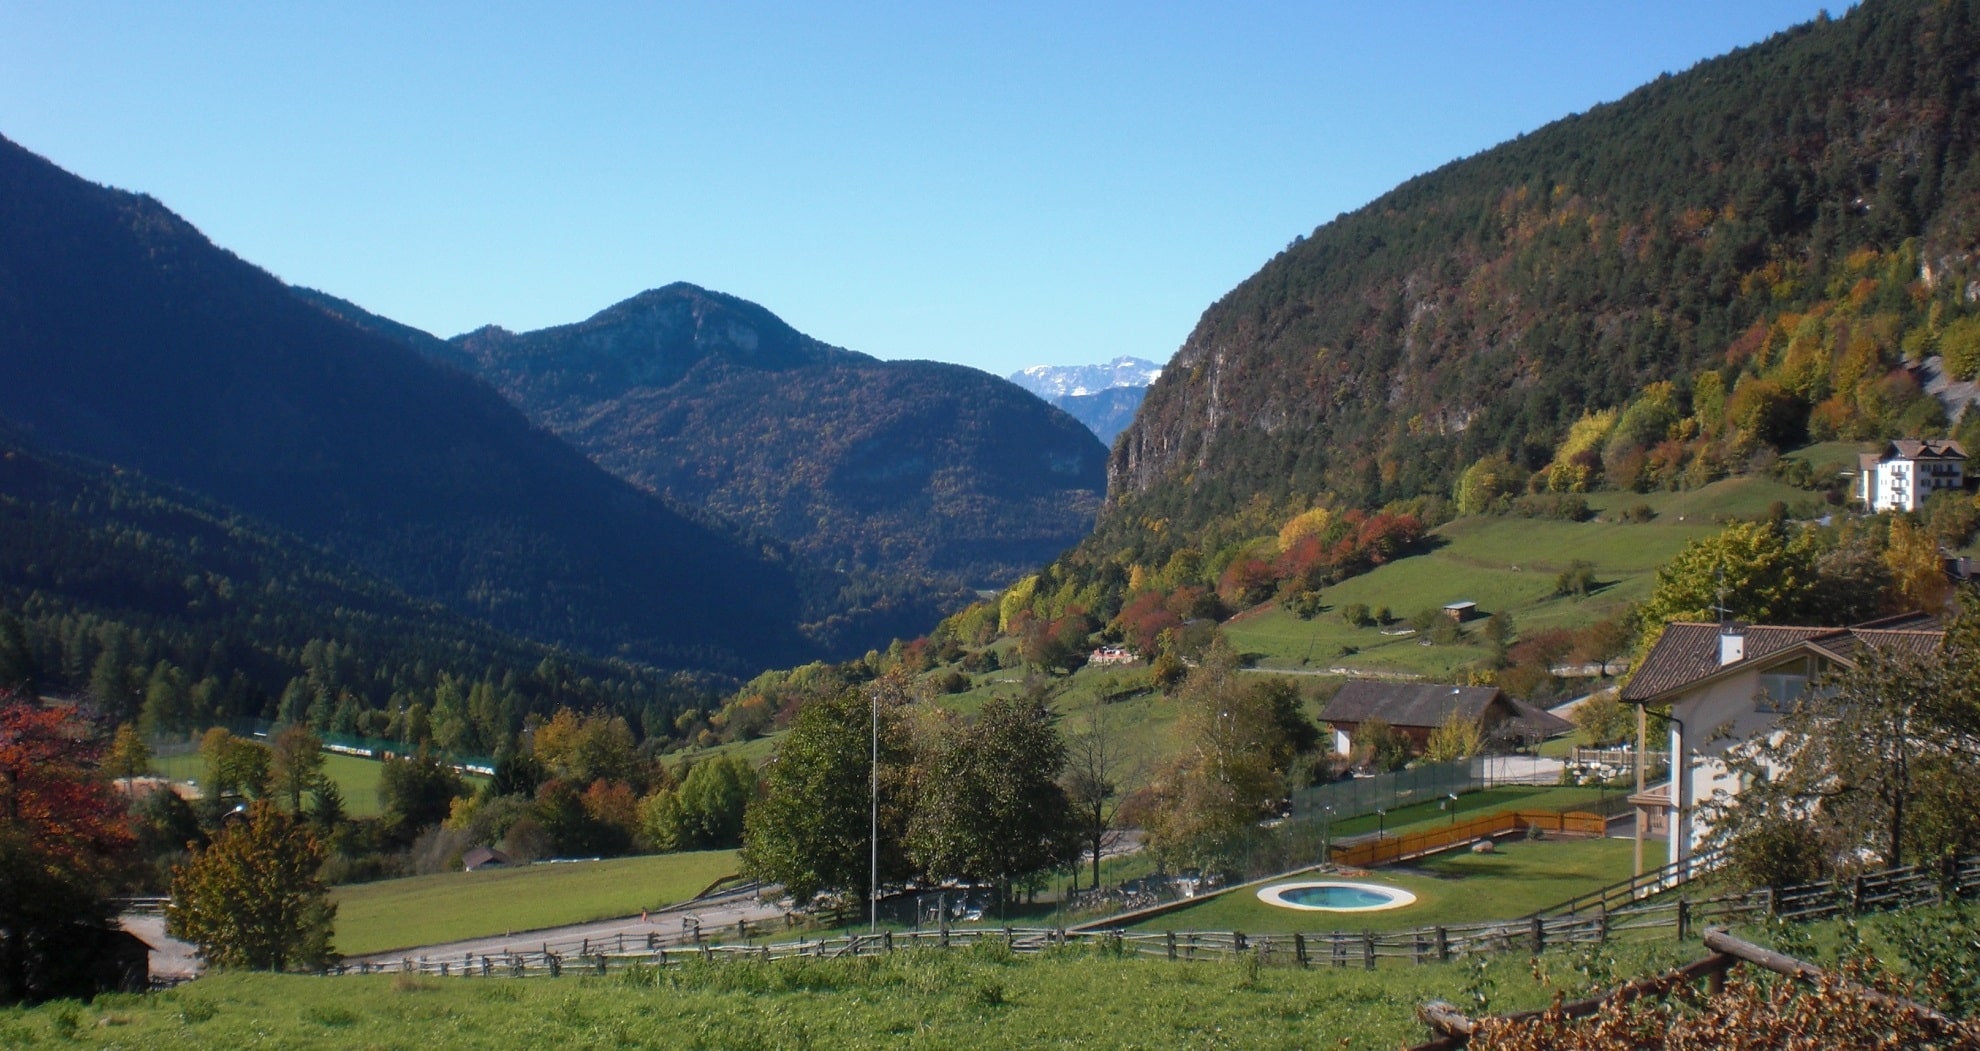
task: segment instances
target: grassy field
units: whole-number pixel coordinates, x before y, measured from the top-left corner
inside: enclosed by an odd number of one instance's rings
[[[430,875],[343,886],[332,891],[339,908],[335,923],[335,945],[340,953],[353,955],[634,914],[641,910],[684,901],[737,870],[735,851],[708,851]]]
[[[1418,927],[1516,918],[1631,876],[1633,842],[1619,839],[1558,840],[1500,842],[1496,853],[1478,856],[1462,849],[1404,867],[1384,868],[1355,881],[1403,888],[1418,896],[1415,904],[1389,912],[1337,914],[1291,910],[1261,902],[1253,890],[1236,890],[1154,918],[1136,926],[1140,930],[1232,930],[1250,933],[1280,933],[1349,930],[1403,930]]]
[[[383,765],[381,761],[334,753],[326,753],[324,771],[338,786],[342,794],[346,811],[351,817],[377,817],[382,813],[379,790]],[[152,759],[151,770],[158,775],[181,781],[197,781],[204,777],[204,761],[197,752],[183,755]],[[478,786],[486,778],[470,775],[466,778],[471,785]]]
[[[1544,1007],[1554,990],[1535,981],[1529,959],[1516,954],[1490,960],[1482,970],[1457,964],[1380,970],[1257,968],[1238,963],[1184,964],[1097,955],[1084,949],[1016,960],[994,949],[930,952],[874,959],[715,964],[580,979],[317,977],[223,974],[151,996],[117,995],[0,1014],[0,1046],[80,1048],[366,1048],[381,1051],[593,1047],[673,1049],[1086,1047],[1099,1048],[1393,1048],[1429,1035],[1412,1014],[1427,999],[1463,1000],[1467,989],[1488,989],[1495,1010]],[[1696,945],[1620,946],[1622,966],[1651,972],[1701,954]],[[1573,960],[1548,956],[1540,965],[1575,992]]]
[[[1388,564],[1326,590],[1327,612],[1303,621],[1275,605],[1262,606],[1226,624],[1224,631],[1240,651],[1256,656],[1260,667],[1300,671],[1338,669],[1446,677],[1487,654],[1482,644],[1427,646],[1415,635],[1384,635],[1378,627],[1354,628],[1331,611],[1353,603],[1386,608],[1398,619],[1457,600],[1476,601],[1482,614],[1509,613],[1520,630],[1582,626],[1649,596],[1656,571],[1688,543],[1716,532],[1727,518],[1761,515],[1771,503],[1806,504],[1814,494],[1763,478],[1735,478],[1689,492],[1589,494],[1598,519],[1580,523],[1505,517],[1457,519],[1435,531],[1433,550]],[[1598,589],[1583,599],[1554,596],[1555,577],[1577,559],[1594,563]],[[1622,510],[1647,505],[1655,516],[1643,523],[1623,522]]]

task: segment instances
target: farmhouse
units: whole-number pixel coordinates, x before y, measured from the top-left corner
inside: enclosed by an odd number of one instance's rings
[[[464,853],[462,857],[463,869],[467,871],[476,871],[481,869],[510,867],[513,863],[509,855],[499,850],[485,846],[475,846]]]
[[[1645,772],[1639,767],[1637,791],[1631,798],[1637,817],[1637,873],[1645,872],[1644,843],[1653,836],[1666,839],[1668,864],[1677,865],[1696,854],[1708,831],[1697,815],[1698,805],[1717,796],[1736,797],[1742,785],[1729,766],[1728,752],[1737,745],[1769,731],[1815,681],[1836,670],[1854,666],[1853,657],[1865,647],[1931,652],[1940,646],[1944,633],[1934,617],[1913,613],[1849,627],[1797,627],[1675,622],[1668,625],[1621,696],[1625,702],[1638,706],[1639,755],[1647,750],[1647,713],[1653,709],[1670,717],[1669,750],[1674,766],[1671,778],[1661,785],[1645,785]]]
[[[1484,738],[1517,741],[1537,741],[1569,731],[1572,725],[1554,715],[1509,697],[1496,687],[1466,687],[1453,685],[1353,680],[1344,685],[1321,712],[1320,721],[1329,725],[1336,753],[1350,754],[1354,729],[1371,718],[1381,718],[1409,738],[1415,751],[1422,751],[1433,731],[1455,713],[1478,726]]]
[[[1871,511],[1917,511],[1932,493],[1943,490],[1960,490],[1965,486],[1964,466],[1967,456],[1959,442],[1948,439],[1900,439],[1889,442],[1881,453],[1860,453],[1856,497]]]

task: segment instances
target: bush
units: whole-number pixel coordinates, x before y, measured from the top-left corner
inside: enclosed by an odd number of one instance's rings
[[[1342,620],[1349,625],[1355,627],[1365,627],[1375,623],[1368,605],[1360,603],[1351,603],[1341,607],[1339,613]]]
[[[1649,522],[1656,517],[1655,511],[1647,504],[1638,504],[1623,511],[1621,516],[1623,521],[1634,524],[1641,524]]]
[[[1586,560],[1575,560],[1557,576],[1554,594],[1558,596],[1585,597],[1595,585],[1594,564]]]
[[[1520,517],[1557,520],[1575,522],[1585,521],[1592,517],[1592,512],[1585,498],[1576,493],[1542,493],[1523,496],[1512,502],[1511,510],[1514,515]]]

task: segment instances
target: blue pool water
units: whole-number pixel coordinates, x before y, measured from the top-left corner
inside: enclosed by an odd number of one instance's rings
[[[1288,902],[1315,908],[1344,909],[1372,908],[1392,904],[1396,896],[1387,892],[1364,887],[1341,885],[1320,885],[1291,888],[1280,893],[1281,898]]]

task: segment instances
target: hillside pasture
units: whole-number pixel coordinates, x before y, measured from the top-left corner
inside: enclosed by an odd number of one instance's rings
[[[1274,603],[1265,604],[1226,623],[1225,633],[1240,650],[1255,657],[1260,668],[1308,672],[1338,669],[1349,674],[1398,674],[1447,679],[1489,654],[1482,637],[1482,619],[1470,622],[1464,642],[1430,646],[1416,634],[1386,634],[1381,626],[1358,627],[1345,623],[1338,611],[1351,603],[1389,611],[1393,621],[1386,630],[1399,633],[1411,615],[1457,601],[1475,601],[1482,616],[1506,612],[1520,631],[1581,627],[1609,616],[1650,595],[1656,572],[1689,543],[1717,532],[1728,519],[1762,515],[1772,503],[1807,504],[1815,495],[1769,479],[1746,477],[1724,480],[1691,492],[1589,493],[1589,504],[1599,517],[1586,523],[1489,515],[1460,518],[1432,532],[1430,548],[1324,590],[1324,612],[1304,621]],[[1577,560],[1593,564],[1596,589],[1582,598],[1555,595],[1556,577]],[[1652,517],[1644,522],[1623,521],[1624,511],[1648,506]]]

